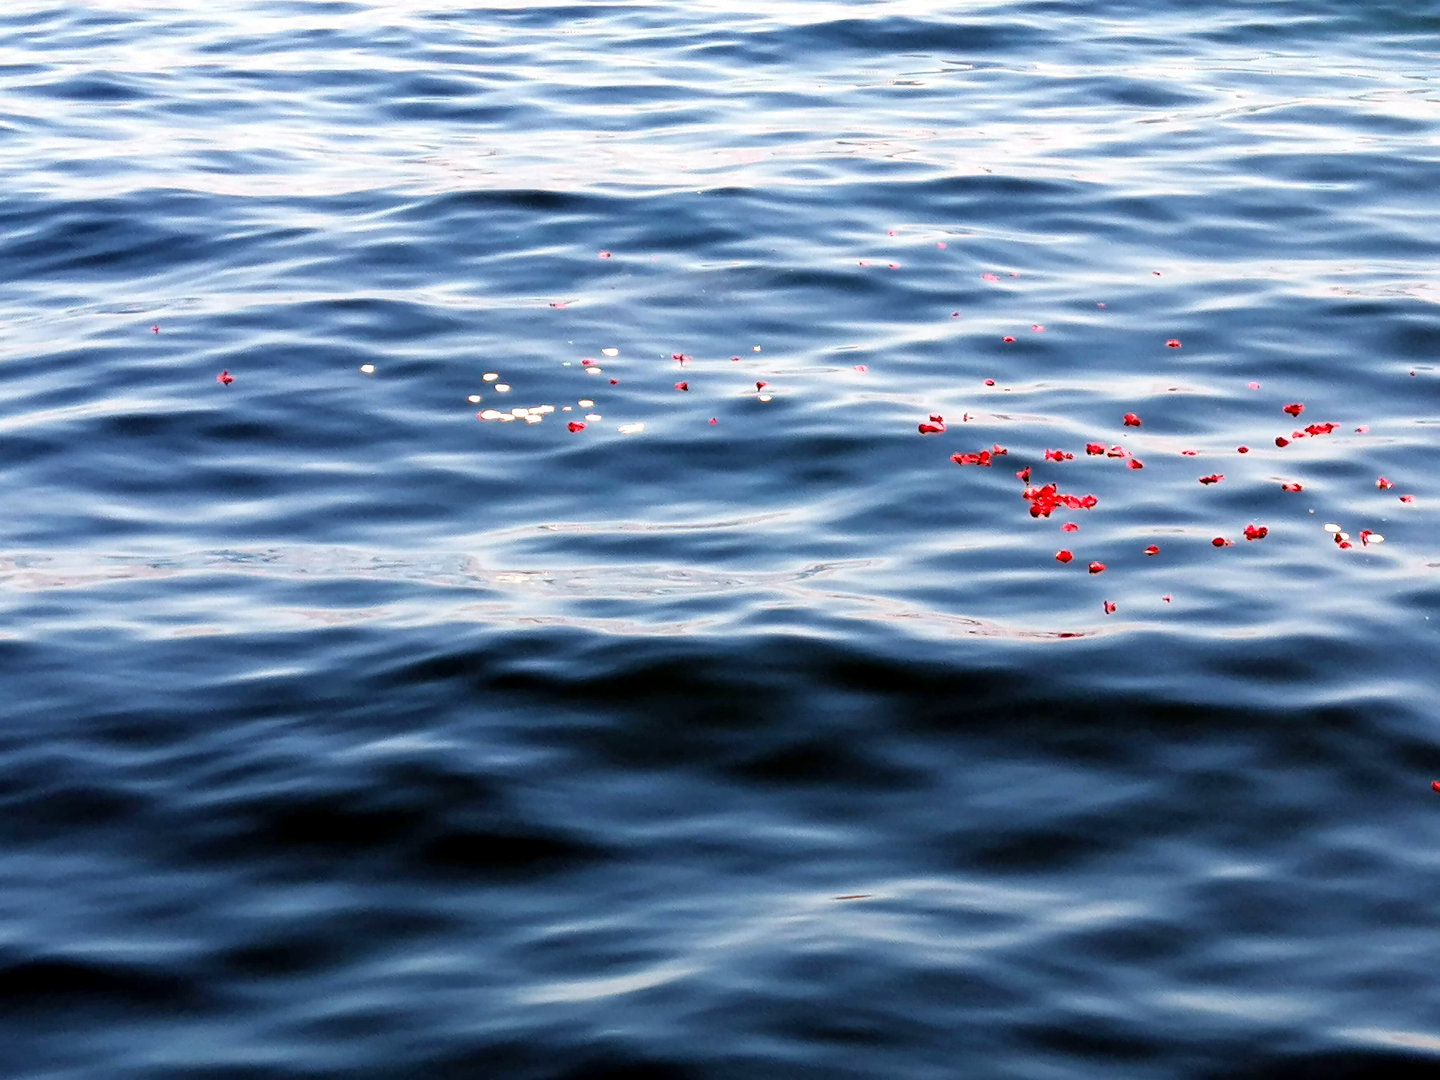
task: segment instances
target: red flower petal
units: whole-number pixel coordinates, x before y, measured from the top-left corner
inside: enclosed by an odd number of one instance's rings
[[[678,391],[689,391],[690,388],[687,382],[677,382],[673,387]]]
[[[1012,343],[1016,340],[1013,336],[1007,335],[1002,338],[1003,343]]]
[[[1135,470],[1143,469],[1144,465],[1140,460],[1132,458],[1127,463],[1127,465],[1130,469]]]
[[[1113,602],[1107,600],[1103,602],[1103,609],[1106,615],[1113,614],[1117,609],[1117,605]]]
[[[1073,552],[1063,549],[1056,553],[1055,559],[1063,564],[1067,564],[1073,560]]]
[[[758,392],[769,384],[765,381],[756,381],[755,385]],[[938,422],[941,418],[933,414],[932,413],[931,419]]]
[[[230,385],[235,380],[228,370],[223,370],[220,374],[216,376],[216,381],[224,385]]]
[[[1289,445],[1290,440],[1289,440],[1282,436],[1277,436],[1274,441],[1276,446],[1282,448]]]
[[[1179,339],[1171,338],[1166,341],[1166,346],[1172,348],[1181,348],[1181,343]]]
[[[1135,413],[1126,413],[1123,418],[1124,425],[1137,427],[1142,426],[1142,421]]]
[[[1304,410],[1305,406],[1301,403],[1290,403],[1283,406],[1283,411],[1292,416],[1299,416]]]
[[[1144,549],[1144,553],[1148,556],[1154,556],[1160,554],[1160,548],[1153,544],[1148,546]]]
[[[1252,523],[1246,526],[1244,530],[1244,535],[1247,541],[1253,541],[1265,538],[1268,534],[1268,527],[1258,527]]]
[[[985,386],[995,386],[995,379],[987,379],[983,381]]]
[[[1184,456],[1190,456],[1192,457],[1197,456],[1198,451],[1190,450],[1182,450],[1181,453]]]
[[[1244,445],[1237,447],[1237,453],[1245,454],[1249,452],[1249,448]]]
[[[1216,473],[1199,478],[1199,482],[1204,485],[1210,485],[1222,481],[1225,475]]]
[[[1211,542],[1213,546],[1218,548],[1226,546],[1233,546],[1233,542],[1225,538],[1216,536]]]
[[[1079,530],[1078,524],[1073,522],[1067,522],[1062,525],[1062,531],[1067,532],[1074,532]]]
[[[1104,564],[1098,561],[1094,561],[1089,564],[1088,571],[1092,574],[1098,574],[1104,571],[1106,568]]]
[[[1091,442],[1086,444],[1086,451],[1088,455],[1095,456],[1105,455],[1106,451],[1104,444]]]
[[[1289,492],[1299,492],[1303,490],[1303,486],[1298,483],[1284,483],[1282,486],[1282,490]]]
[[[576,421],[570,421],[567,426],[570,432],[578,432],[586,429],[586,425],[584,422]]]
[[[1382,476],[1376,480],[1376,488],[1383,490],[1393,488],[1393,482]]]
[[[1407,494],[1399,496],[1399,500],[1403,503],[1414,503],[1414,496],[1410,494]]]

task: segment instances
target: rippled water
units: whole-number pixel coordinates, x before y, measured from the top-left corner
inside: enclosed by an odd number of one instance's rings
[[[435,2],[43,5],[22,0],[0,13],[0,447],[0,664],[5,692],[0,741],[0,1073],[12,1078],[627,1077],[1429,1077],[1440,1067],[1436,699],[1440,116],[1435,4],[628,3],[485,7]],[[1028,513],[1048,483],[1095,506]]]

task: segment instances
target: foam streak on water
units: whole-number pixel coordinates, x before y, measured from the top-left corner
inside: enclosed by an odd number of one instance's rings
[[[346,1077],[946,1078],[1430,1076],[1440,1059],[1436,886],[1437,503],[1440,127],[1433,6],[1421,4],[774,3],[53,5],[22,0],[0,12],[0,687],[0,1074],[28,1080],[309,1080]]]

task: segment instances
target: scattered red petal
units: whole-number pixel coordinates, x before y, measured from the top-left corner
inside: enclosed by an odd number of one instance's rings
[[[1414,496],[1410,494],[1399,495],[1399,501],[1409,504],[1414,502]]]
[[[991,450],[992,454],[997,455],[1008,455],[1008,448],[1002,446],[998,444],[993,444]]]
[[[1103,602],[1103,609],[1106,615],[1113,614],[1117,609],[1117,605],[1113,602],[1107,600]]]
[[[1361,425],[1354,429],[1355,433],[1368,433],[1370,429],[1368,425]]]
[[[615,385],[619,385],[619,380],[615,378],[609,378],[609,384],[613,386]]]
[[[1032,324],[1031,328],[1032,332],[1044,332],[1045,328],[1042,324]]]
[[[731,362],[738,362],[742,359],[739,355],[730,357]],[[857,370],[864,370],[863,365],[857,367]]]
[[[1067,532],[1076,532],[1080,528],[1078,524],[1073,522],[1067,522],[1062,525],[1062,531]]]
[[[682,365],[692,360],[694,358],[688,354],[678,353],[673,353],[671,357]]]
[[[1016,339],[1010,335],[1006,335],[1002,338],[1002,342],[1007,343],[1013,343]]]
[[[718,418],[713,417],[708,420],[708,425],[718,425]]]
[[[1218,548],[1228,546],[1233,546],[1233,542],[1223,537],[1216,536],[1211,542],[1213,546]]]
[[[678,391],[689,391],[690,388],[688,382],[678,382],[674,384],[674,388]]]
[[[996,385],[994,378],[984,380],[984,385],[988,386],[992,386]]]
[[[938,249],[946,249],[948,245],[944,241],[935,243]]]
[[[1244,445],[1237,447],[1237,453],[1245,454],[1249,452],[1249,448]]]
[[[1282,490],[1289,492],[1299,492],[1303,490],[1303,486],[1298,483],[1282,483]]]
[[[1152,272],[1153,276],[1161,276],[1161,272],[1157,270],[1153,270]]]
[[[861,373],[865,373],[869,371],[868,366],[864,365],[855,365],[854,370]]]
[[[1102,562],[1094,561],[1089,564],[1088,571],[1092,574],[1098,574],[1105,571],[1106,567]]]
[[[1044,456],[1047,461],[1053,461],[1058,462],[1068,460],[1073,460],[1075,454],[1059,449],[1048,449],[1044,451]]]
[[[888,263],[888,268],[892,269],[892,270],[900,268],[900,264],[894,262]]]
[[[1171,338],[1165,342],[1166,346],[1172,348],[1181,348],[1181,343],[1179,339]]]
[[[223,370],[220,374],[216,376],[216,381],[224,385],[230,385],[235,380],[228,370]]]
[[[1184,456],[1190,456],[1192,457],[1197,456],[1198,451],[1186,449],[1179,452]]]
[[[761,390],[769,384],[765,381],[756,381],[755,385],[757,391]],[[932,417],[932,419],[939,419],[935,417]]]
[[[946,426],[940,416],[936,414],[932,414],[929,421],[921,422],[917,425],[919,433],[923,435],[943,433],[946,431]]]
[[[1344,549],[1350,549],[1354,546],[1349,541],[1339,540],[1337,536],[1337,547]]]
[[[1440,780],[1432,781],[1432,789],[1436,791],[1436,792],[1440,792]]]
[[[1377,488],[1383,490],[1392,488],[1394,486],[1393,482],[1383,476],[1377,478],[1376,485]]]
[[[1257,390],[1261,388],[1261,384],[1257,381],[1252,381],[1247,384],[1248,388],[1253,390]]]
[[[1299,416],[1304,410],[1305,406],[1301,403],[1291,403],[1283,406],[1283,411],[1292,416]]]
[[[1274,441],[1276,446],[1282,448],[1289,445],[1290,440],[1289,440],[1282,436],[1277,436]]]
[[[1362,545],[1368,546],[1370,537],[1374,535],[1373,530],[1362,529],[1359,534]]]
[[[1073,552],[1063,549],[1056,553],[1055,559],[1063,564],[1069,564],[1073,559]]]
[[[1025,483],[1028,484],[1031,478],[1031,468],[1028,466],[1016,472],[1016,477],[1020,479]]]
[[[1247,541],[1253,541],[1265,538],[1268,534],[1268,527],[1258,527],[1251,523],[1246,526],[1244,530],[1244,536]]]
[[[1222,481],[1225,475],[1216,473],[1199,478],[1199,482],[1204,485],[1210,485]]]
[[[1172,597],[1169,593],[1162,596],[1162,601],[1166,603],[1172,603]]]
[[[1106,452],[1106,457],[1117,459],[1122,459],[1128,456],[1128,452],[1122,446],[1116,445],[1109,448]]]
[[[611,258],[611,252],[607,250],[602,250],[598,252],[598,257],[602,259],[607,259]]]
[[[1148,556],[1154,556],[1159,554],[1161,549],[1156,545],[1149,545],[1144,549],[1144,553]]]
[[[1333,432],[1339,425],[1333,422],[1309,424],[1305,430],[1307,434],[1314,436],[1329,434]]]
[[[592,358],[582,358],[581,362],[582,366],[587,367],[595,365],[598,362]]]
[[[998,276],[991,272],[986,272],[981,274],[982,279],[989,282],[998,282],[999,280]]]
[[[1142,421],[1135,413],[1126,413],[1123,418],[1124,425],[1136,427],[1142,426]]]
[[[570,421],[567,426],[570,432],[578,432],[586,429],[586,425],[584,422],[576,421]]]
[[[1127,465],[1130,469],[1135,470],[1143,469],[1144,465],[1140,460],[1132,458],[1127,463]]]
[[[151,328],[152,333],[158,334],[160,332],[160,328],[158,324],[154,324]]]
[[[1091,442],[1086,444],[1086,454],[1093,456],[1099,456],[1106,454],[1106,448],[1104,444]]]

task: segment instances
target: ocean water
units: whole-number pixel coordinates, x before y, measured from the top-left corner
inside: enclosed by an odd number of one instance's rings
[[[1440,826],[1439,645],[1440,9],[1433,2],[571,3],[12,3],[0,16],[0,971],[0,1075],[17,1080],[1068,1078],[1436,1076],[1440,1071]]]

